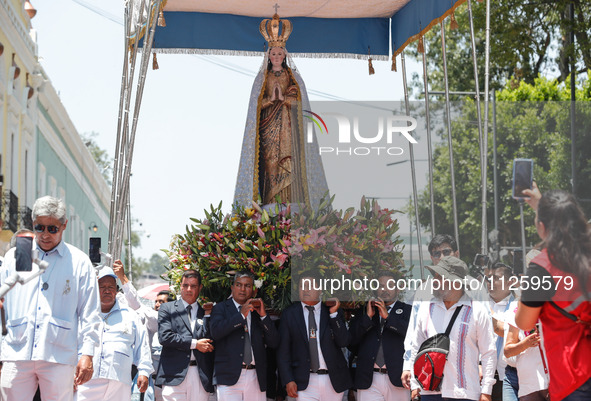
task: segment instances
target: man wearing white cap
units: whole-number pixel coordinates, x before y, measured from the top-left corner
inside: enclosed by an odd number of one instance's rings
[[[419,307],[414,335],[410,345],[410,358],[404,362],[402,381],[404,387],[412,389],[412,399],[416,398],[420,391],[422,401],[438,401],[442,399],[453,399],[490,401],[496,365],[496,350],[492,323],[486,306],[480,302],[472,300],[465,291],[467,268],[466,264],[455,256],[443,256],[436,265],[428,267],[433,277],[433,296],[430,301],[423,302]],[[422,343],[434,335],[445,332],[452,319],[454,319],[449,332],[450,345],[440,387],[434,391],[420,389],[417,381],[411,379],[414,360]],[[482,381],[479,376],[479,360],[482,365]]]
[[[104,267],[99,270],[98,280],[101,309],[100,315],[102,319],[99,331],[100,342],[95,352],[93,361],[94,373],[91,380],[85,384],[79,386],[76,395],[77,401],[90,400],[130,401],[131,397],[131,388],[132,380],[131,375],[132,363],[138,367],[138,386],[141,392],[145,392],[148,385],[148,378],[153,370],[147,333],[145,327],[140,323],[138,315],[133,311],[119,304],[116,298],[117,291],[116,276],[110,267]]]

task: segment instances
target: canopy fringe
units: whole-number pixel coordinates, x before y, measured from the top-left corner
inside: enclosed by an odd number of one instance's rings
[[[176,48],[152,48],[152,51],[161,54],[190,54],[213,55],[247,56],[252,56],[261,57],[265,53],[262,51],[248,51],[234,50],[212,49],[198,49]],[[291,57],[312,58],[337,58],[350,59],[367,60],[367,55],[348,53],[298,53],[290,52]],[[386,61],[390,60],[388,55],[371,55],[373,60]],[[138,51],[142,50],[140,47]]]

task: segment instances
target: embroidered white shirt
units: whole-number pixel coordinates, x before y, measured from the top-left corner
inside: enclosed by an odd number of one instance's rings
[[[440,392],[421,391],[421,394],[440,394],[445,398],[479,399],[480,394],[491,394],[492,387],[495,382],[494,373],[496,366],[496,351],[494,334],[488,308],[480,302],[472,301],[465,293],[456,304],[448,310],[442,301],[434,298],[429,302],[422,302],[417,313],[416,327],[414,331],[415,335],[410,342],[410,359],[404,361],[404,369],[413,372],[413,362],[420,346],[426,339],[438,333],[444,333],[455,310],[459,305],[463,306],[450,332],[450,349],[444,371],[444,376]],[[479,375],[479,359],[482,363],[483,380],[481,385]],[[418,388],[417,382],[411,381],[412,389]]]

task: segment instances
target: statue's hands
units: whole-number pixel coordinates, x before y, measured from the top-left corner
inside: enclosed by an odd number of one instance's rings
[[[277,86],[273,87],[272,94],[270,100],[273,102],[277,100],[276,96],[277,94],[277,87],[275,87]]]
[[[278,82],[277,84],[277,88],[278,98],[280,101],[284,101],[285,100],[280,86]]]

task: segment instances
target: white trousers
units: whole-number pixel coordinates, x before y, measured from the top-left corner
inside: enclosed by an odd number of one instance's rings
[[[100,378],[91,379],[91,380],[84,384],[79,386],[77,391],[74,397],[74,401],[101,401],[105,400],[114,401],[131,401],[131,385],[123,383],[119,381]]]
[[[182,383],[176,386],[162,385],[162,397],[164,401],[208,401],[210,394],[204,388],[200,379],[197,366],[189,366],[186,376]]]
[[[248,370],[242,369],[241,374],[236,384],[231,386],[225,385],[217,385],[217,401],[266,401],[266,392],[260,391],[259,383],[255,369]]]
[[[370,388],[363,390],[357,390],[357,401],[410,401],[410,391],[402,387],[397,387],[392,384],[389,378],[388,374],[379,373],[374,371],[372,384]]]
[[[338,393],[334,390],[328,374],[324,375],[319,375],[315,373],[310,373],[308,387],[302,391],[298,391],[298,397],[294,399],[295,398],[288,397],[289,400],[306,401],[342,401],[344,392]]]
[[[2,367],[2,371],[0,377],[0,382],[2,397],[4,401],[27,401],[32,400],[39,385],[43,401],[73,401],[73,391],[75,368],[74,366],[43,361],[5,361]]]

